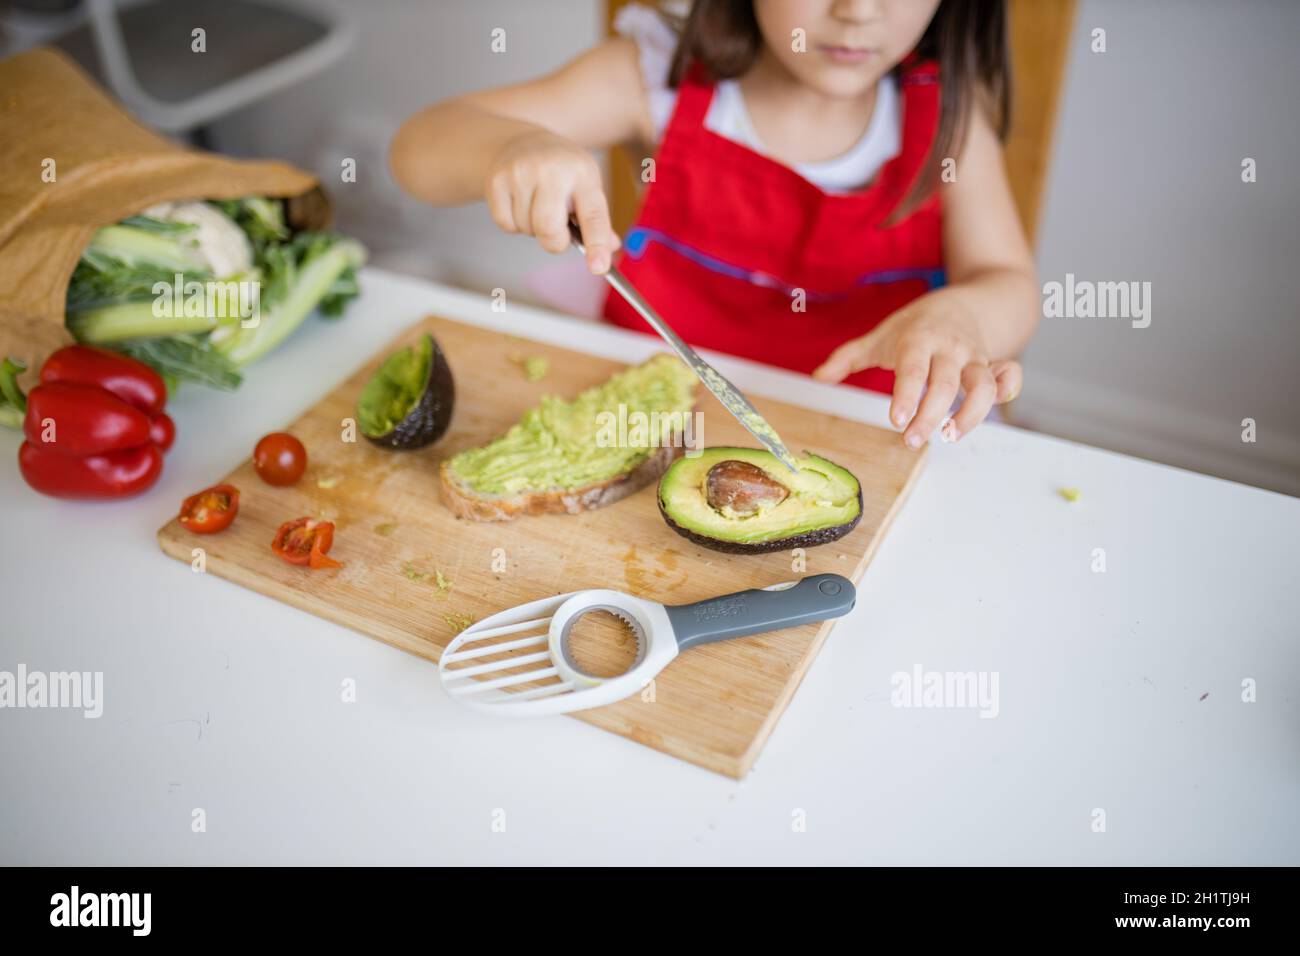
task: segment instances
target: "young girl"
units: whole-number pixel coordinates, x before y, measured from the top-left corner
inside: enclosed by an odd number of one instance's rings
[[[678,35],[648,7],[628,7],[617,20],[624,37],[601,44],[547,77],[438,103],[407,120],[392,143],[391,168],[404,189],[434,205],[486,199],[493,221],[505,231],[532,235],[553,254],[568,248],[567,217],[577,216],[591,272],[604,273],[621,246],[619,267],[683,338],[694,344],[893,394],[889,416],[909,447],[918,448],[942,422],[944,439],[955,442],[1021,389],[1020,354],[1040,313],[1031,257],[1009,191],[998,142],[1007,127],[1008,79],[1003,3],[983,0],[695,0]],[[656,147],[638,220],[622,244],[612,230],[600,170],[590,151],[624,143]],[[606,302],[605,317],[628,328],[647,328],[620,298]],[[964,400],[947,419],[960,389]]]

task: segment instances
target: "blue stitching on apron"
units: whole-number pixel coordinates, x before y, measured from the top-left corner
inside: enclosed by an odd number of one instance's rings
[[[689,260],[713,272],[744,281],[756,286],[780,291],[789,296],[794,296],[800,287],[791,285],[769,274],[728,263],[692,247],[658,230],[638,226],[629,231],[624,240],[624,252],[636,259],[641,258],[651,242],[656,242]],[[926,283],[929,292],[946,284],[945,269],[917,269],[879,270],[867,273],[855,280],[853,288],[920,279]],[[804,289],[806,299],[813,301],[835,301],[847,298],[847,292],[824,293]]]

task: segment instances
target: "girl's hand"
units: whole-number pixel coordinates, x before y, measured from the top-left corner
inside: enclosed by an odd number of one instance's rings
[[[952,419],[944,422],[943,438],[955,442],[981,422],[995,403],[1001,404],[1017,396],[1022,384],[1021,364],[1013,360],[990,360],[978,322],[957,296],[949,289],[927,294],[892,314],[866,335],[841,345],[812,375],[819,380],[837,383],[853,372],[872,367],[894,370],[896,375],[890,418],[896,428],[905,429],[903,438],[909,448],[919,448],[944,419],[961,387],[966,398]]]
[[[543,248],[552,253],[564,252],[571,242],[567,223],[571,212],[575,214],[582,234],[589,270],[596,275],[609,270],[612,253],[621,245],[612,227],[598,163],[586,149],[545,130],[535,128],[509,140],[488,168],[485,195],[492,219],[503,231],[535,236]]]

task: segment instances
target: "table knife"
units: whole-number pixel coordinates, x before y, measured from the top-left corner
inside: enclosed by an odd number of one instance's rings
[[[791,471],[799,471],[792,456],[778,435],[739,390],[684,342],[639,293],[631,282],[616,268],[611,266],[604,277],[613,289],[632,306],[694,372],[705,386],[748,432]],[[574,245],[585,254],[580,230],[575,220],[569,220],[569,231]]]

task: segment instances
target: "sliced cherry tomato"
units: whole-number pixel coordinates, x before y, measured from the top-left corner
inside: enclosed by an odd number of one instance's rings
[[[173,420],[166,413],[160,413],[152,419],[150,426],[150,440],[165,452],[169,450],[175,440],[176,430]]]
[[[287,433],[272,433],[263,437],[256,445],[253,460],[255,469],[260,478],[267,483],[276,486],[294,485],[302,476],[308,462],[305,448],[297,438]]]
[[[280,525],[272,545],[273,551],[281,558],[291,564],[309,566],[314,569],[341,567],[340,563],[326,556],[332,545],[334,529],[333,523],[308,517],[303,517]]]
[[[239,501],[239,490],[230,484],[221,484],[206,489],[185,499],[180,509],[179,520],[180,524],[191,532],[203,534],[219,532],[229,526],[238,513]]]

